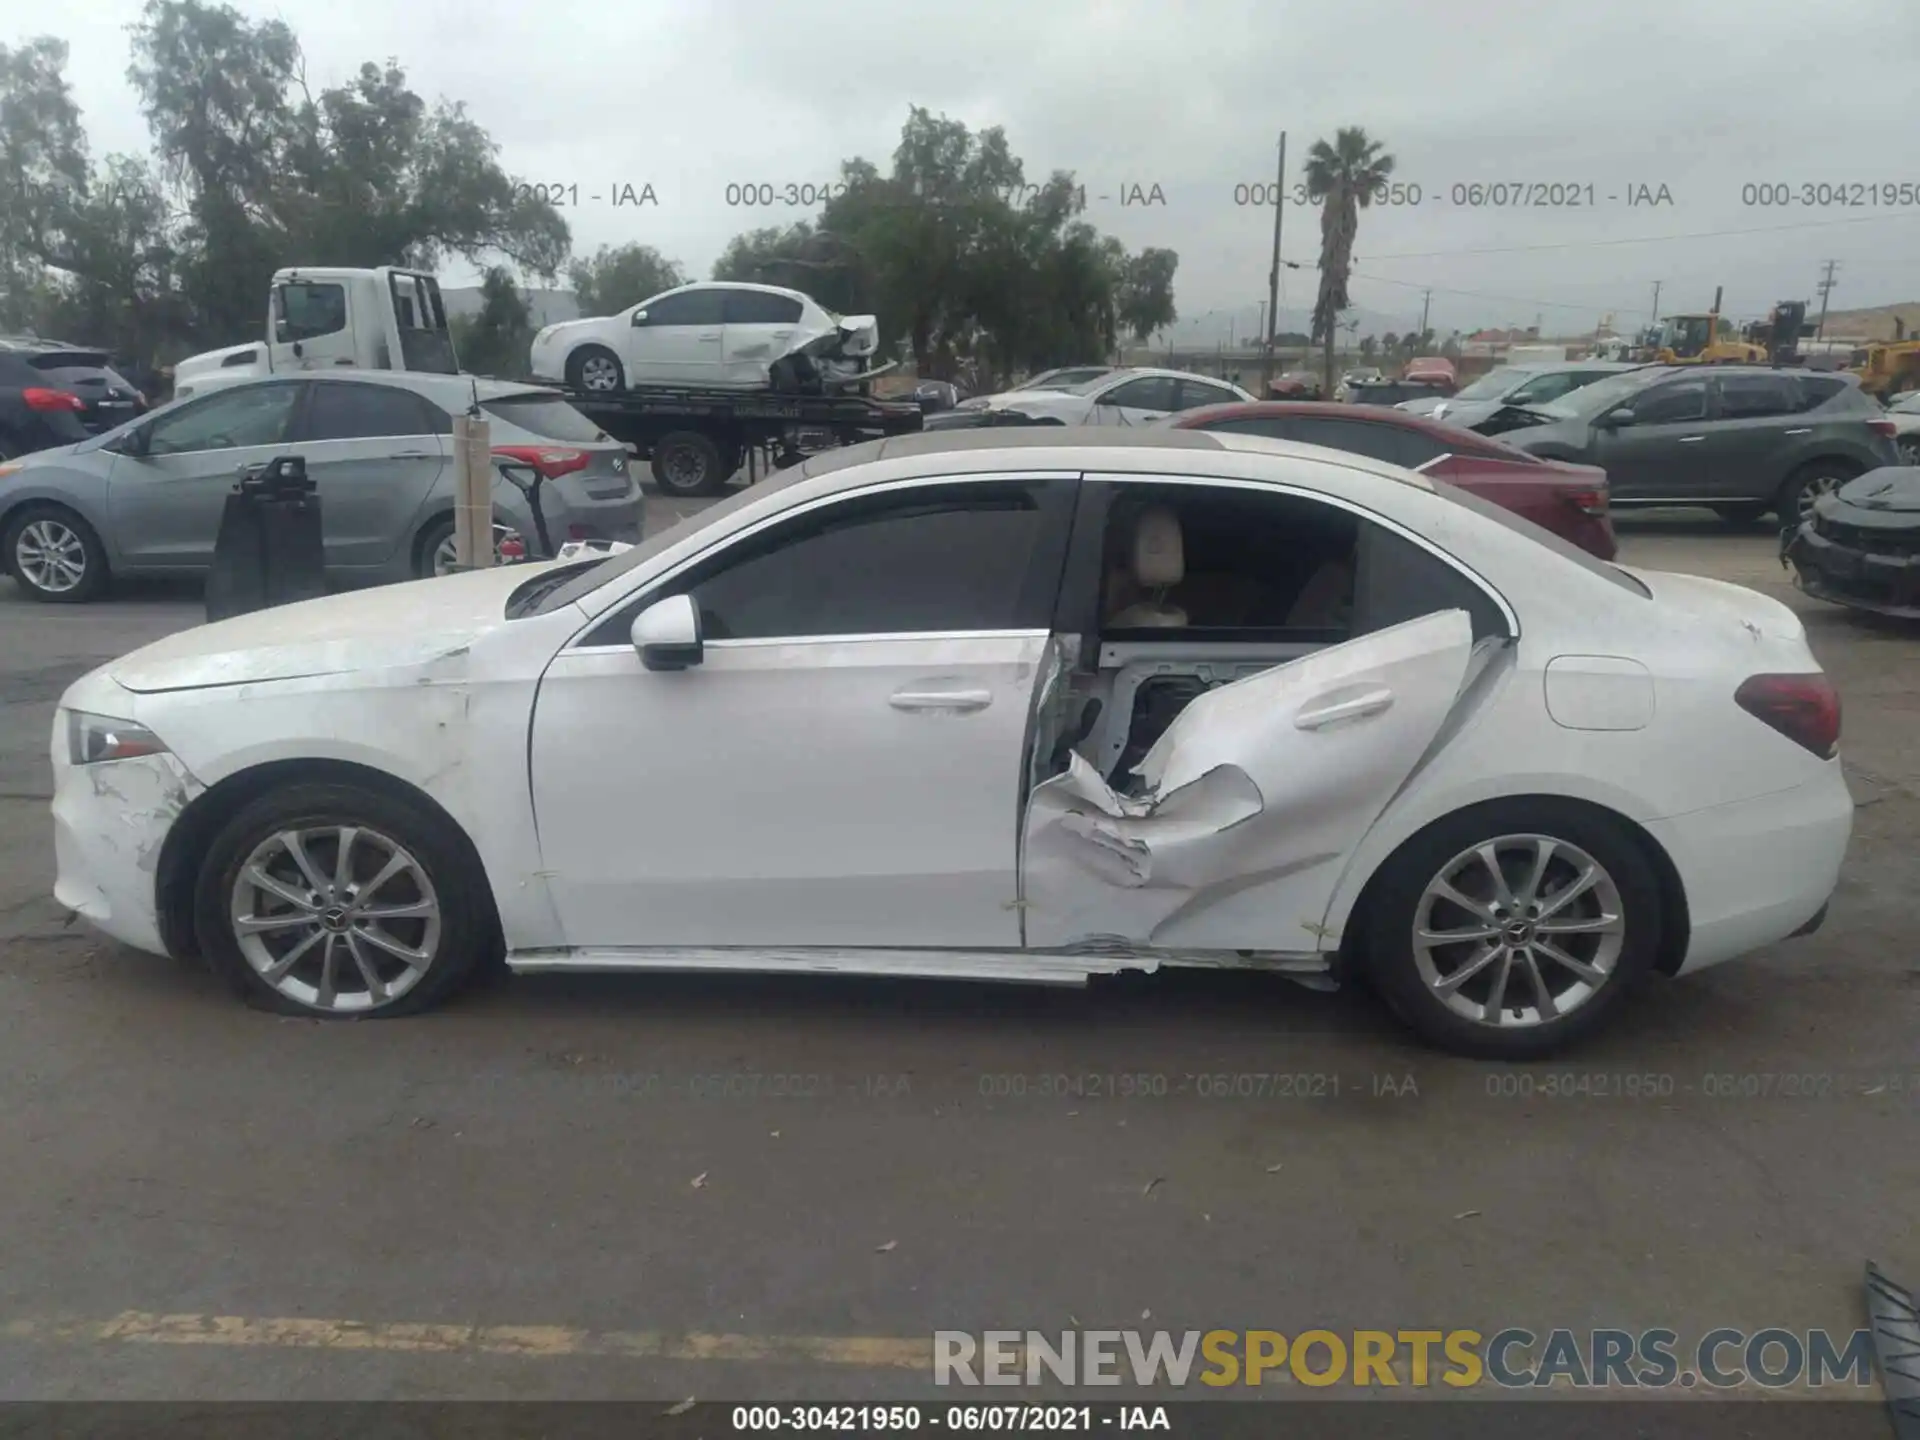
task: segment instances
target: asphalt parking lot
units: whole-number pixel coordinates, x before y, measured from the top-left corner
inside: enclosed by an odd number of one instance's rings
[[[1677,512],[1622,522],[1626,560],[1748,583],[1795,604],[1844,696],[1846,756],[1859,809],[1853,849],[1828,924],[1817,934],[1688,980],[1653,984],[1608,1036],[1561,1064],[1499,1069],[1418,1050],[1361,996],[1314,994],[1272,977],[1200,974],[1130,978],[1081,992],[807,978],[552,978],[503,981],[421,1020],[356,1025],[277,1020],[244,1009],[196,968],[136,954],[64,921],[52,898],[47,729],[57,695],[87,668],[200,618],[192,592],[160,587],[77,608],[33,606],[0,580],[0,848],[0,1380],[4,1398],[857,1398],[929,1394],[923,1360],[934,1329],[1622,1326],[1856,1329],[1865,1259],[1919,1284],[1920,956],[1912,942],[1920,848],[1920,632],[1866,621],[1794,595],[1774,558],[1773,536]],[[1128,1099],[1041,1095],[1047,1076],[1165,1075],[1169,1094]]]

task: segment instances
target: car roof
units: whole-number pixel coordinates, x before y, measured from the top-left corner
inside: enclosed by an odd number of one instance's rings
[[[784,287],[752,282],[710,281],[696,281],[681,285],[648,298],[656,300],[672,294],[715,289],[742,290],[771,294],[806,301],[811,298],[803,292]]]

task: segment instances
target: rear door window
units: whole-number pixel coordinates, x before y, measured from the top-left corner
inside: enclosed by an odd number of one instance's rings
[[[451,433],[451,418],[416,393],[397,387],[338,381],[315,382],[301,429],[301,438],[314,442],[390,436],[406,436]]]
[[[1732,420],[1794,414],[1800,407],[1800,396],[1794,378],[1786,375],[1727,375],[1718,378],[1721,418]]]
[[[724,291],[723,317],[726,324],[795,324],[801,319],[803,306],[800,301],[781,295],[741,289]]]

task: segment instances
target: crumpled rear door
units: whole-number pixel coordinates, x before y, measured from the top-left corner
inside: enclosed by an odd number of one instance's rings
[[[1316,950],[1329,897],[1348,856],[1426,754],[1463,690],[1473,650],[1472,622],[1462,609],[1428,615],[1307,656],[1206,693],[1185,708],[1136,768],[1146,787],[1139,797],[1118,795],[1084,759],[1033,789],[1025,822],[1022,873],[1026,944],[1034,949],[1113,944],[1185,949]]]

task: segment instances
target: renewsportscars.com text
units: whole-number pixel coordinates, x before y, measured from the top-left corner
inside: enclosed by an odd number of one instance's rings
[[[1872,1387],[1873,1364],[1870,1332],[1715,1329],[1686,1346],[1672,1329],[1555,1329],[1540,1335],[1520,1327],[1488,1333],[1470,1329],[1250,1331],[937,1331],[934,1335],[934,1383],[942,1386],[1155,1385],[1226,1387],[1286,1383],[1310,1386],[1405,1387],[1600,1388]]]

